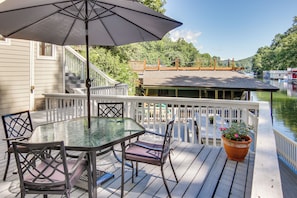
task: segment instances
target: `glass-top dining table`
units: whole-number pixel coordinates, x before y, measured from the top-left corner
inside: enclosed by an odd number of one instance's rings
[[[75,151],[86,151],[87,153],[89,163],[88,168],[88,193],[90,198],[97,198],[97,185],[96,181],[97,177],[96,170],[96,152],[120,143],[123,151],[125,150],[125,141],[135,138],[144,133],[144,128],[131,118],[107,118],[91,117],[91,126],[89,129],[87,117],[81,117],[79,118],[40,125],[35,128],[32,135],[28,141],[32,143],[42,143],[54,141],[64,141],[66,150]],[[122,152],[122,160],[121,191],[121,198],[124,194],[124,166],[125,162],[124,157],[125,154]]]

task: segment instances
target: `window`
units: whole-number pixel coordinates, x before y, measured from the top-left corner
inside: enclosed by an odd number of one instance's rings
[[[54,59],[55,57],[55,46],[51,44],[42,42],[39,42],[38,45],[38,58],[41,59]]]

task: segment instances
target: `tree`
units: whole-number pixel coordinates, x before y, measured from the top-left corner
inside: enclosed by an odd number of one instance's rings
[[[154,10],[161,13],[165,13],[165,9],[162,7],[166,4],[166,0],[139,0],[139,2],[140,2]]]
[[[297,67],[297,17],[294,17],[293,24],[285,33],[281,34],[277,34],[272,41],[271,45],[268,47],[263,47],[259,48],[253,60],[253,72],[260,73],[265,70],[285,70],[291,67]]]

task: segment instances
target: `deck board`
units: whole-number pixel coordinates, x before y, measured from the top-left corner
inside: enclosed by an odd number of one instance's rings
[[[220,152],[214,164],[213,165],[212,170],[208,175],[199,194],[199,197],[203,198],[204,197],[213,197],[213,193],[214,193],[218,183],[219,183],[221,174],[224,168],[224,166],[226,162],[226,154],[220,150]]]

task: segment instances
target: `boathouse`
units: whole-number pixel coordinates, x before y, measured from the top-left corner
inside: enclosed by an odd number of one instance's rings
[[[206,71],[197,70],[185,71],[170,71],[156,70],[154,71],[144,71],[140,80],[144,95],[149,96],[161,96],[178,97],[201,98],[223,99],[240,100],[240,99],[249,100],[251,91],[263,91],[274,92],[278,90],[278,88],[260,81],[236,71],[218,71],[214,70]]]

